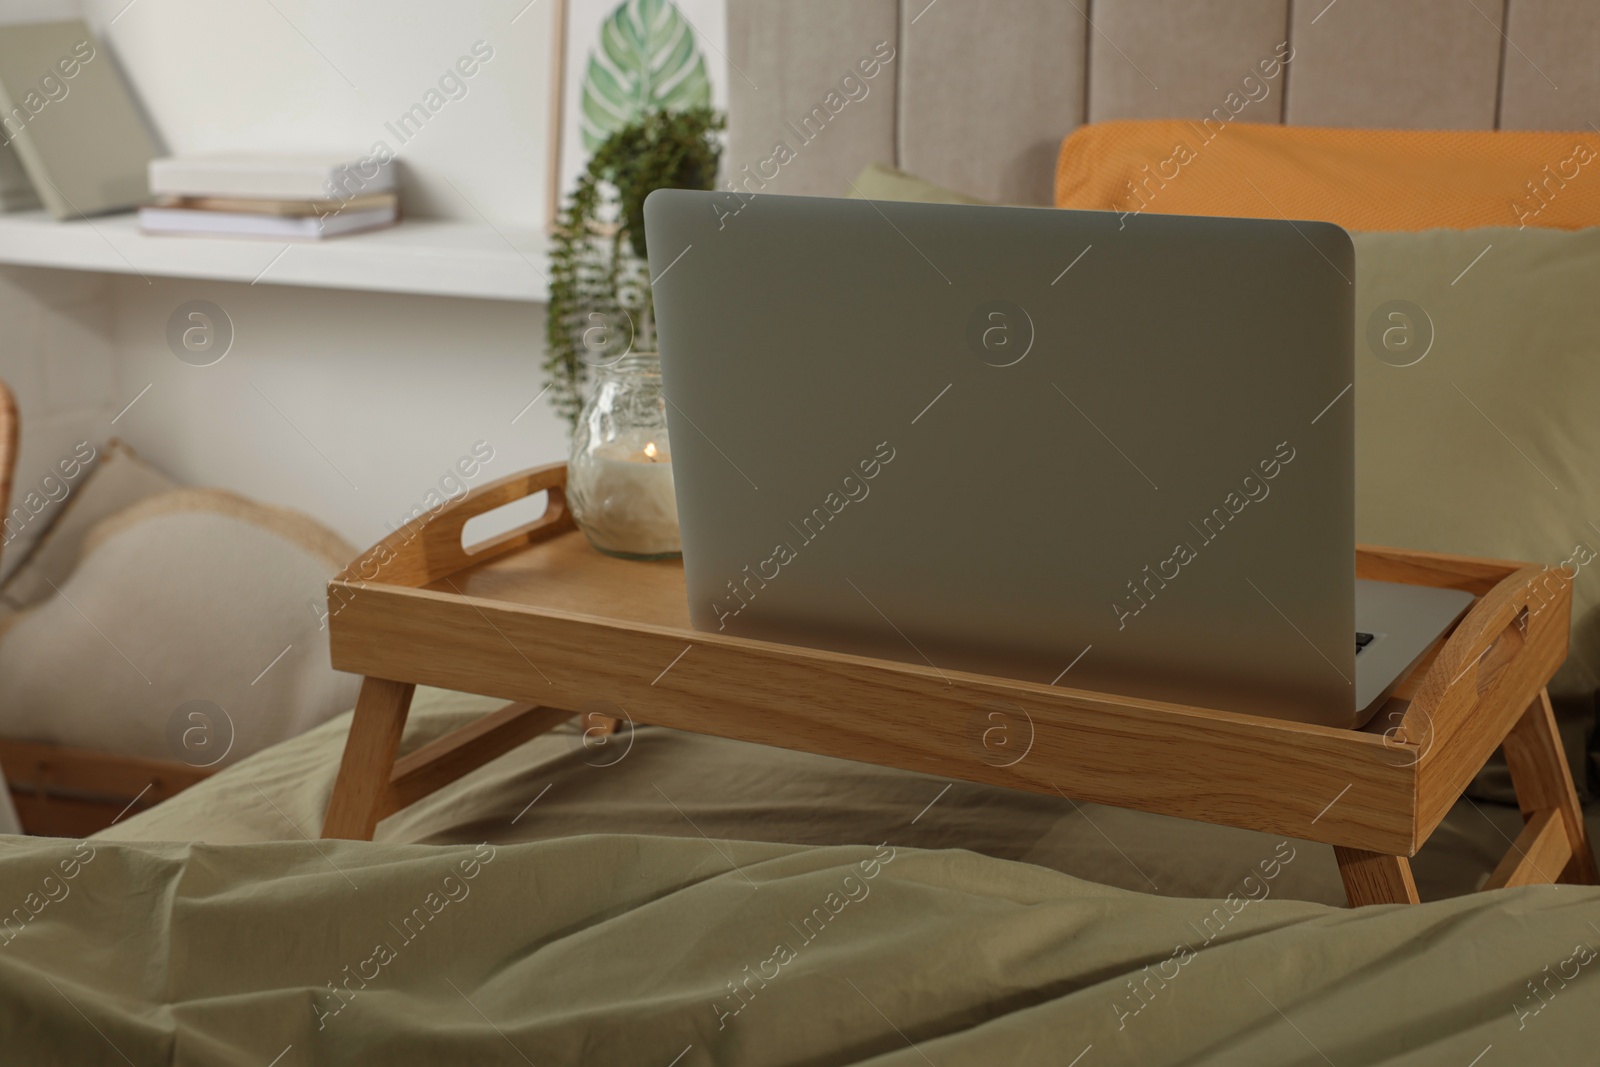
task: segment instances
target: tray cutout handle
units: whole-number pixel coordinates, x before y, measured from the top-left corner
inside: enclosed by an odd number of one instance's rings
[[[1452,734],[1524,650],[1530,640],[1534,615],[1551,608],[1546,602],[1529,600],[1536,569],[1528,568],[1509,576],[1481,598],[1453,630],[1404,716],[1396,738],[1414,742]]]
[[[415,587],[435,583],[467,567],[574,527],[565,497],[566,463],[558,463],[526,470],[476,488],[435,512],[424,512],[359,556],[334,581],[360,585],[368,582]],[[468,521],[541,494],[546,495],[545,511],[537,518],[475,544],[468,550],[462,541]]]
[[[515,539],[537,530],[552,519],[551,506],[561,511],[562,503],[559,499],[552,505],[550,490],[542,490],[528,496],[513,500],[469,517],[461,526],[461,550],[465,556],[475,557],[492,550],[507,541]]]
[[[1530,614],[1528,606],[1524,604],[1472,665],[1474,697],[1481,697],[1498,679],[1500,675],[1522,650],[1527,640]]]

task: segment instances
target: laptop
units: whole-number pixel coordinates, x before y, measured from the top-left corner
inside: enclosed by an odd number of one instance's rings
[[[1360,727],[1473,601],[1467,592],[1356,580],[1354,562],[1354,254],[1348,234],[1328,223],[967,206],[662,190],[647,198],[645,220],[691,621],[700,630],[922,664],[947,681],[972,673],[1342,727]]]

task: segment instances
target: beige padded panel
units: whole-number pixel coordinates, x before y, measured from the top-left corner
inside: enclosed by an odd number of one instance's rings
[[[1399,128],[1484,129],[1494,128],[1502,37],[1499,32],[1504,0],[1334,0],[1293,0],[1291,32],[1295,53],[1288,75],[1286,122],[1297,125]]]
[[[899,142],[899,168],[953,190],[1004,203],[1045,204],[1051,203],[1055,160],[1061,140],[1081,123],[1084,113],[1085,0],[935,0],[903,0],[901,18],[903,48]]]
[[[1502,129],[1546,129],[1593,130],[1589,123],[1600,123],[1600,4],[1590,0],[1509,0],[1506,32],[1509,39],[1505,52],[1500,124]]]
[[[725,178],[768,160],[780,140],[796,153],[766,188],[775,192],[839,195],[866,163],[886,162],[948,188],[1004,203],[1050,203],[1058,144],[1085,119],[1197,116],[1211,111],[1288,35],[1296,54],[1269,97],[1239,113],[1242,121],[1284,121],[1301,125],[1485,129],[1500,128],[1590,129],[1600,122],[1600,0],[1089,0],[728,0],[730,129]],[[822,135],[804,144],[793,129],[880,40],[895,44],[897,57],[871,84],[869,95],[832,118]]]
[[[1268,83],[1261,78],[1260,61],[1275,57],[1275,51],[1287,38],[1288,0],[1098,0],[1087,12],[1093,23],[1089,34],[1089,121],[1135,118],[1199,117],[1222,107],[1230,91],[1246,95],[1241,85],[1248,74],[1257,77],[1247,91],[1259,97],[1237,114],[1239,122],[1281,122],[1282,75]]]
[[[727,9],[729,44],[729,142],[722,175],[746,188],[746,166],[753,172],[774,155],[774,146],[782,142],[794,153],[790,163],[766,165],[766,174],[778,173],[764,188],[750,184],[749,190],[788,194],[837,196],[849,191],[846,182],[870,162],[895,162],[895,100],[900,65],[896,0],[729,0]],[[867,94],[829,116],[824,102],[847,76],[854,76]],[[856,64],[872,55],[881,41],[895,56],[870,81],[862,79]],[[828,120],[814,119],[808,132],[803,123],[819,107]]]

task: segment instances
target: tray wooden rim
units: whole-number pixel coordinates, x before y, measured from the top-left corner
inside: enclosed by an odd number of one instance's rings
[[[1399,722],[1380,734],[955,671],[421,588],[465,569],[558,536],[578,536],[565,503],[565,464],[553,464],[500,479],[408,524],[367,551],[329,584],[331,648],[334,668],[395,681],[458,688],[576,711],[597,699],[649,709],[638,721],[1045,792],[1066,780],[1074,797],[1403,855],[1412,855],[1566,655],[1570,583],[1534,595],[1543,568],[1515,562],[1358,545],[1357,572],[1364,577],[1466,589],[1478,598],[1463,619],[1401,688],[1409,703],[1390,713]],[[1034,742],[1049,736],[1033,766],[993,767],[982,752],[962,752],[951,721],[975,699],[1012,702],[1025,712]],[[461,548],[461,530],[468,519],[539,491],[550,494],[545,516],[470,554]],[[797,671],[812,672],[826,715],[786,707],[782,686],[800,680]],[[522,649],[558,649],[563,684],[544,676]],[[648,679],[688,644],[701,653],[658,685]],[[863,721],[848,706],[886,700],[896,713]],[[1088,772],[1094,759],[1121,766],[1123,786]],[[708,705],[712,696],[727,709],[695,708],[684,700],[686,690]],[[768,675],[742,679],[746,692],[730,691],[724,675]],[[1224,768],[1244,775],[1237,783],[1216,782]],[[636,678],[619,673],[618,663],[641,664]],[[1348,779],[1343,793],[1330,778]]]

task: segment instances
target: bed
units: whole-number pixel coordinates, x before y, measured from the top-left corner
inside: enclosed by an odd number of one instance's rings
[[[647,727],[598,740],[571,724],[508,754],[381,824],[374,844],[315,840],[348,726],[347,715],[255,756],[86,841],[15,840],[0,855],[0,886],[32,919],[0,918],[0,1020],[11,1056],[35,1062],[292,1063],[296,1062],[773,1063],[1231,1063],[1469,1063],[1491,1046],[1511,1062],[1583,1062],[1600,1029],[1580,981],[1599,936],[1600,890],[1568,887],[1471,894],[1520,820],[1513,809],[1464,800],[1416,868],[1428,905],[1347,910],[1328,847]],[[496,705],[487,699],[427,690],[418,696],[403,747],[412,750]]]
[[[0,1012],[9,1060],[36,1063],[267,1063],[904,1064],[1430,1064],[1590,1062],[1600,1027],[1582,983],[1592,963],[1597,899],[1521,889],[1412,907],[1341,910],[1267,897],[1276,874],[1301,861],[1291,847],[1266,854],[1222,901],[1157,898],[966,852],[877,846],[811,847],[624,835],[588,835],[520,845],[432,846],[337,842],[244,846],[17,843],[0,860],[7,888],[59,863],[74,871],[37,921],[0,950]]]
[[[1414,867],[1423,905],[1346,910],[1332,852],[1324,846],[642,726],[598,736],[569,723],[380,822],[373,843],[317,840],[350,720],[345,715],[270,748],[85,841],[6,839],[0,872],[0,1026],[8,1057],[25,1062],[787,1064],[1460,1064],[1592,1062],[1600,1027],[1589,985],[1600,938],[1600,888],[1532,887],[1473,895],[1523,822],[1490,774],[1450,814]],[[1253,121],[1374,127],[1581,129],[1600,109],[1600,13],[1573,1],[1427,2],[1240,0],[1189,3],[917,0],[736,1],[729,3],[730,169],[763,157],[880,40],[895,44],[895,71],[800,150],[771,191],[837,194],[868,161],[887,162],[975,198],[1048,204],[1060,141],[1082,122],[1206,114],[1283,42],[1296,50],[1288,74],[1251,105]],[[1543,407],[1502,421],[1501,435],[1548,432],[1533,453],[1567,489],[1582,492],[1600,444]],[[1392,544],[1558,561],[1571,549],[1524,523],[1481,533],[1499,546],[1418,544],[1435,533],[1398,514],[1368,515]],[[401,748],[409,752],[497,706],[497,702],[432,690],[417,697]],[[1536,344],[1564,378],[1540,404],[1581,409],[1596,347],[1590,331]],[[1593,665],[1574,658],[1565,720],[1581,780],[1593,718]],[[1410,241],[1372,234],[1394,264],[1470,260],[1468,237],[1432,233]],[[1466,459],[1511,480],[1521,461],[1479,425]],[[1581,273],[1589,262],[1565,247],[1528,252],[1540,278],[1559,260]],[[1479,364],[1488,395],[1507,395],[1525,370]],[[1376,390],[1367,370],[1368,409],[1425,403],[1421,394]],[[1422,299],[1484,303],[1444,275]],[[1419,439],[1406,446],[1443,465],[1447,446]],[[1597,618],[1586,600],[1573,640],[1594,636]]]
[[[1345,910],[1330,848],[646,727],[599,742],[572,724],[514,751],[381,824],[374,844],[315,840],[348,725],[347,715],[264,752],[86,841],[18,841],[0,854],[0,887],[37,917],[0,932],[0,1024],[15,1055],[35,1061],[219,1063],[386,1062],[858,1064],[1121,1063],[1469,1063],[1491,1046],[1509,1062],[1582,1063],[1600,1030],[1581,982],[1600,922],[1600,890],[1569,887],[1470,894],[1520,820],[1513,809],[1464,800],[1416,868],[1428,905]],[[427,690],[418,696],[403,747],[414,748],[495,706],[487,699]]]

